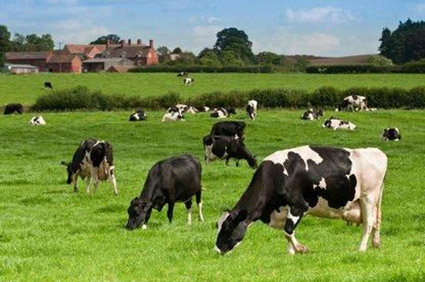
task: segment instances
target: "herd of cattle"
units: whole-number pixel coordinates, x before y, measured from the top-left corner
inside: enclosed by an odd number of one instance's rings
[[[229,252],[241,243],[249,226],[254,222],[259,220],[273,228],[282,229],[288,242],[288,252],[291,254],[308,252],[308,248],[297,241],[294,232],[301,219],[308,214],[319,217],[344,219],[348,223],[363,224],[363,235],[359,250],[365,252],[370,234],[374,248],[380,245],[381,203],[387,166],[387,156],[377,148],[356,149],[304,146],[275,152],[268,156],[258,165],[256,158],[245,146],[245,131],[246,123],[241,121],[221,121],[214,124],[209,134],[203,138],[204,154],[206,164],[217,159],[225,160],[226,164],[233,158],[239,166],[239,160],[246,160],[250,167],[256,170],[248,187],[234,207],[222,215],[216,224],[218,229],[215,250],[222,254]],[[198,159],[190,155],[181,155],[159,161],[149,171],[140,195],[132,200],[127,211],[129,217],[126,226],[129,231],[139,227],[146,229],[153,209],[160,211],[167,205],[167,218],[172,221],[175,203],[183,202],[187,208],[188,223],[192,223],[192,197],[195,196],[199,214],[199,220],[204,221],[202,210],[202,168]],[[118,192],[114,171],[113,146],[106,141],[87,139],[80,144],[74,154],[71,162],[62,162],[68,173],[67,183],[74,186],[74,192],[78,191],[78,178],[85,179],[87,194],[94,184],[94,193],[100,181],[110,181],[117,196]],[[210,112],[209,106],[198,110],[191,106],[179,104],[169,108],[162,118],[162,122],[184,120],[184,113]],[[373,110],[368,108],[365,97],[352,95],[344,99],[337,111],[350,109],[354,111]],[[325,128],[355,130],[356,126],[350,122],[331,117],[322,124]],[[216,118],[225,118],[237,112],[232,108],[223,107],[213,109],[210,116]],[[398,128],[387,128],[382,135],[383,140],[400,140],[401,136]],[[258,102],[251,99],[247,104],[246,111],[249,118],[254,121],[257,116]],[[316,120],[324,115],[322,110],[309,109],[300,117],[305,120]],[[3,114],[22,113],[24,108],[19,104],[8,104]],[[144,110],[138,110],[130,116],[129,121],[142,121],[148,119]],[[29,123],[36,125],[47,124],[41,116],[34,116]]]

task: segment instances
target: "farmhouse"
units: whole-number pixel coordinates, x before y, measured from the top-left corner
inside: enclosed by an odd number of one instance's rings
[[[155,49],[153,39],[149,40],[149,46],[142,43],[141,39],[138,39],[136,44],[132,44],[131,39],[127,39],[129,41],[121,40],[119,45],[111,45],[108,41],[106,45],[106,50],[99,56],[106,58],[126,58],[132,61],[135,66],[147,66],[151,65],[158,64],[158,57]]]
[[[126,58],[92,58],[94,59],[89,59],[84,61],[83,63],[83,67],[84,71],[91,72],[95,72],[106,71],[112,68],[112,67],[116,69],[122,69],[127,70],[131,68],[134,68],[134,62]]]
[[[80,73],[82,70],[82,61],[80,57],[80,56],[73,54],[69,55],[65,55],[57,53],[56,54],[56,50],[55,53],[47,62],[46,66],[48,71],[51,72],[67,72]]]

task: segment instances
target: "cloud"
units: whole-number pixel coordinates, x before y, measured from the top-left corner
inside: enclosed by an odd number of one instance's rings
[[[223,29],[223,26],[217,25],[208,25],[204,26],[197,26],[193,27],[193,36],[190,40],[191,45],[194,50],[199,51],[206,47],[207,47],[211,48],[215,43],[216,39],[216,35],[219,31]]]
[[[343,9],[331,6],[324,7],[318,7],[308,10],[299,10],[287,9],[285,13],[286,19],[291,23],[342,23],[349,22],[355,20],[355,18],[349,10],[343,10]]]

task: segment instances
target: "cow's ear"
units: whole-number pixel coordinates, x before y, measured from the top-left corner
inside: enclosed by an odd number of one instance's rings
[[[240,210],[236,216],[235,221],[238,222],[244,221],[247,217],[248,213],[247,210],[243,209],[245,210]]]

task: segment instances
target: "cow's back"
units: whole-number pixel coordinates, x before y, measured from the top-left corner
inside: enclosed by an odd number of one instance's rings
[[[201,188],[201,164],[197,158],[189,155],[182,155],[184,156],[175,157],[168,160],[166,164],[172,171],[171,176],[176,195],[176,200],[180,201],[183,200],[188,199],[197,191]]]

